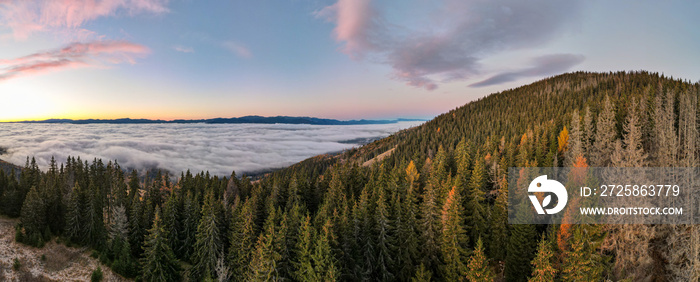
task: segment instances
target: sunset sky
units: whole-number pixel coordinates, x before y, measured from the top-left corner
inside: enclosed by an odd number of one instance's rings
[[[433,1],[420,0],[386,1],[350,0],[328,1],[304,0],[282,1],[105,0],[0,0],[0,121],[58,118],[146,118],[161,119],[231,117],[249,115],[290,115],[345,119],[415,117],[429,118],[488,94],[515,87],[567,71],[583,70],[592,71],[647,70],[695,82],[700,79],[700,1],[585,1],[455,0]]]

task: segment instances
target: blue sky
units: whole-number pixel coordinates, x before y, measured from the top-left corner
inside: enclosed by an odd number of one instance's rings
[[[0,107],[0,121],[51,118],[206,118],[251,115],[300,115],[343,119],[413,117],[431,117],[488,94],[515,87],[567,71],[584,70],[594,71],[647,70],[693,81],[700,79],[700,36],[699,3],[687,1],[592,1],[440,0],[373,1],[368,0],[308,1],[76,0],[0,0],[0,91],[4,100]]]

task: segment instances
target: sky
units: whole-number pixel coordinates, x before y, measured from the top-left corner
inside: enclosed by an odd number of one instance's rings
[[[489,94],[513,88],[568,71],[601,71],[646,70],[696,82],[700,77],[700,17],[700,1],[622,1],[418,0],[386,1],[355,0],[227,1],[159,0],[0,0],[0,121],[33,120],[51,118],[121,118],[192,119],[254,115],[272,116],[281,115],[343,119],[412,117],[429,118]]]

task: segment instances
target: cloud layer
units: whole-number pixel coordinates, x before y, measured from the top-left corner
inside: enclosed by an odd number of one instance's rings
[[[116,16],[122,14],[133,15],[141,13],[147,13],[160,14],[168,11],[167,4],[168,0],[6,0],[0,2],[0,25],[10,28],[15,39],[23,40],[35,32],[69,29],[81,33],[86,33],[80,27],[87,22],[94,20],[100,17]]]
[[[342,51],[355,59],[370,57],[374,61],[391,66],[393,70],[392,77],[413,86],[432,90],[438,88],[438,82],[468,79],[480,73],[480,60],[498,52],[540,46],[564,30],[568,23],[575,19],[579,10],[575,1],[552,1],[540,0],[530,1],[508,0],[485,1],[481,0],[444,0],[431,12],[413,11],[412,15],[422,15],[409,22],[391,22],[385,11],[392,10],[369,0],[339,0],[334,4],[315,12],[316,16],[335,23],[334,36],[337,41],[343,43]]]
[[[13,59],[8,59],[0,60],[0,81],[28,74],[35,74],[48,71],[61,69],[93,66],[94,67],[102,67],[114,64],[128,63],[135,64],[134,58],[148,53],[149,49],[141,45],[125,41],[94,41],[85,43],[73,43],[59,49],[36,53]]]
[[[339,142],[359,138],[384,137],[401,129],[419,124],[419,122],[402,122],[394,124],[373,125],[329,126],[276,124],[156,124],[134,125],[103,125],[95,124],[81,125],[59,124],[0,124],[0,147],[7,147],[9,152],[0,158],[16,164],[23,165],[27,156],[34,156],[41,167],[46,168],[52,156],[62,163],[68,155],[79,156],[83,159],[101,158],[105,161],[117,160],[122,167],[142,169],[158,167],[177,173],[189,169],[194,172],[207,171],[215,175],[228,176],[234,169],[237,174],[287,166],[315,155],[346,149],[358,145]]]
[[[479,82],[469,85],[473,87],[481,87],[499,84],[516,80],[524,77],[543,76],[557,74],[563,72],[580,63],[585,59],[583,55],[565,54],[555,54],[553,55],[541,56],[533,60],[533,66],[514,71],[510,71],[499,73]]]

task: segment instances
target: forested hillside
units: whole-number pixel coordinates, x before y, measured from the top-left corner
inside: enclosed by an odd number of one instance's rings
[[[54,237],[67,244],[92,247],[116,273],[146,281],[206,280],[235,281],[281,280],[304,281],[353,280],[411,281],[537,281],[664,280],[697,281],[700,274],[698,257],[700,234],[698,226],[674,225],[507,225],[507,171],[509,167],[548,166],[698,166],[698,106],[700,85],[645,72],[621,73],[576,73],[565,74],[482,98],[444,114],[424,124],[336,156],[318,156],[251,182],[247,177],[218,178],[207,173],[181,173],[175,182],[163,174],[140,182],[136,171],[125,173],[116,163],[97,160],[86,162],[72,158],[43,172],[29,158],[18,178],[0,170],[0,212],[22,220],[16,229],[16,240],[39,247]],[[360,164],[394,148],[388,157],[367,167]]]

